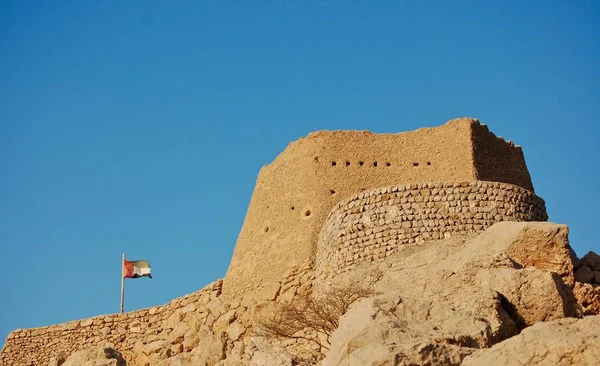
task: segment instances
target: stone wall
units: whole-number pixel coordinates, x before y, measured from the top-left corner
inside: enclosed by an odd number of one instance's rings
[[[252,332],[255,322],[255,316],[274,302],[291,301],[297,296],[308,296],[312,291],[315,270],[307,263],[289,269],[276,281],[255,286],[252,290],[234,301],[228,301],[221,295],[222,281],[218,280],[199,291],[174,300],[164,305],[121,314],[103,315],[40,328],[20,329],[11,332],[7,338],[0,357],[0,365],[7,366],[19,365],[36,366],[57,365],[52,362],[62,360],[76,352],[96,347],[100,344],[108,344],[123,357],[128,366],[166,365],[167,359],[186,354],[193,354],[192,364],[214,364],[223,359],[231,360],[232,364],[248,364],[251,358],[260,356],[259,345],[266,343],[255,337]],[[308,354],[316,352],[306,341],[285,342],[286,349]]]
[[[18,329],[10,333],[7,338],[1,356],[2,365],[27,365],[46,366],[52,358],[61,359],[76,351],[85,349],[95,345],[102,341],[107,341],[114,345],[116,349],[122,352],[125,359],[130,362],[128,352],[132,350],[138,342],[147,343],[151,336],[170,331],[167,325],[172,315],[196,311],[198,307],[208,304],[220,295],[222,281],[217,281],[197,292],[174,300],[164,305],[121,314],[102,315],[92,318],[72,321],[65,323],[44,327],[28,329]]]
[[[499,221],[547,221],[547,216],[544,201],[532,192],[518,186],[495,182],[472,181],[474,182],[404,184],[367,191],[349,197],[340,202],[330,213],[321,232],[317,248],[316,279],[322,279],[350,269],[362,262],[378,260],[390,255],[403,245],[418,243],[429,240],[448,238],[452,236],[480,232]]]
[[[291,266],[315,259],[318,235],[329,212],[341,199],[367,190],[402,183],[417,183],[435,181],[476,181],[480,176],[522,186],[531,190],[532,186],[520,148],[498,138],[481,125],[477,119],[463,118],[450,121],[442,126],[391,134],[378,134],[365,131],[319,131],[292,143],[270,164],[261,169],[223,286],[224,296],[243,292],[254,285],[275,280]]]

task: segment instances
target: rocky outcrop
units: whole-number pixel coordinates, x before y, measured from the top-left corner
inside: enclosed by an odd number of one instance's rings
[[[574,269],[574,275],[576,282],[573,288],[573,292],[579,304],[582,308],[585,315],[600,315],[600,256],[593,252],[589,252],[577,262],[577,264]]]
[[[126,366],[126,363],[121,354],[113,348],[114,346],[107,342],[101,342],[101,343],[93,347],[73,353],[69,357],[64,360],[60,357],[53,357],[48,365],[49,366]]]
[[[569,365],[587,366],[598,365],[600,358],[600,316],[590,316],[583,319],[560,319],[545,323],[538,323],[526,329],[518,335],[487,349],[477,351],[464,359],[463,366],[492,365],[527,365],[531,366],[540,365],[571,366]]]
[[[491,359],[505,359],[509,365],[521,342],[526,342],[531,364],[549,362],[558,357],[583,364],[598,351],[597,318],[576,320],[586,314],[596,314],[600,309],[600,297],[597,284],[576,282],[575,272],[584,266],[595,272],[595,254],[589,254],[580,260],[574,257],[568,241],[568,227],[556,224],[500,222],[479,235],[452,237],[404,247],[381,261],[360,263],[350,271],[320,280],[320,292],[330,287],[371,283],[375,294],[354,304],[340,319],[338,328],[333,332],[328,350],[303,339],[277,339],[264,337],[257,330],[258,319],[273,312],[277,304],[312,295],[316,279],[314,268],[307,264],[288,270],[280,280],[265,283],[237,298],[221,296],[221,281],[217,281],[199,292],[164,306],[126,314],[121,318],[109,316],[67,323],[56,328],[70,343],[62,343],[43,338],[43,333],[20,331],[8,338],[3,354],[4,365],[20,364],[4,357],[8,355],[30,354],[28,345],[46,344],[43,355],[53,355],[49,365],[118,365],[125,363],[129,366],[156,365],[165,366],[211,365],[230,366],[253,365],[306,365],[319,363],[323,366],[378,365],[440,365],[485,364]],[[561,332],[579,332],[583,334],[569,343],[555,336]],[[31,358],[21,363],[48,365]],[[91,333],[93,343],[77,340]],[[547,329],[539,324],[553,325]]]
[[[579,304],[582,308],[584,315],[596,315],[600,314],[600,286],[596,285],[596,286],[586,283],[577,282],[573,288],[573,292]]]
[[[357,281],[375,268],[385,268],[384,275],[377,288],[382,294],[374,298],[363,301],[343,316],[338,329],[334,332],[331,349],[322,364],[329,366],[345,365],[386,364],[415,365],[459,365],[464,358],[480,348],[488,348],[517,334],[519,330],[539,322],[567,317],[580,316],[576,301],[566,282],[573,280],[573,264],[565,226],[548,223],[498,223],[481,235],[468,239],[445,240],[407,250],[387,263],[364,265],[346,276],[331,281]]]

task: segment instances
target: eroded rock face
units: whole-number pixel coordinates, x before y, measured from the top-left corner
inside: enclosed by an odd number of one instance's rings
[[[573,280],[573,264],[565,226],[545,223],[501,223],[495,225],[483,234],[468,240],[446,240],[410,249],[380,267],[385,268],[384,275],[377,288],[382,294],[373,299],[364,300],[344,316],[333,336],[331,349],[323,363],[328,366],[370,364],[365,360],[372,360],[374,365],[385,364],[404,364],[459,365],[464,358],[479,348],[486,348],[510,338],[520,330],[535,323],[579,315],[575,298],[563,279],[569,282]],[[355,270],[337,281],[357,281],[379,264],[371,264]]]
[[[360,302],[344,316],[338,329],[333,333],[332,348],[323,362],[323,366],[344,365],[380,365],[409,364],[424,364],[428,362],[435,364],[459,365],[462,359],[473,351],[470,347],[488,341],[477,336],[489,330],[489,325],[482,321],[478,321],[467,314],[460,312],[458,314],[450,315],[429,301],[404,301],[396,296],[388,296],[384,299],[367,299]],[[457,337],[455,332],[457,321],[464,321],[470,330]]]
[[[518,335],[487,349],[477,351],[465,358],[463,365],[467,366],[486,365],[547,365],[568,366],[573,365],[584,366],[598,365],[600,358],[600,316],[589,316],[582,319],[567,318],[546,322],[538,323],[526,329]]]
[[[476,238],[468,242],[464,247],[445,263],[448,269],[459,269],[469,262],[475,265],[480,264],[485,267],[495,267],[494,261],[511,261],[514,268],[534,267],[538,269],[553,272],[559,275],[565,283],[571,286],[574,284],[574,256],[568,240],[568,226],[543,222],[500,222],[495,224]]]
[[[596,286],[589,284],[584,284],[577,282],[573,290],[578,302],[582,307],[585,315],[600,315],[600,286]]]

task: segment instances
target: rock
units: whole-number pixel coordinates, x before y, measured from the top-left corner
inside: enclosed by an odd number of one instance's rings
[[[599,255],[592,251],[589,251],[582,259],[581,257],[580,263],[587,266],[591,269],[596,271],[600,271],[600,255]]]
[[[217,319],[213,325],[213,331],[216,333],[220,333],[221,331],[225,331],[230,324],[236,319],[236,312],[235,310],[231,310],[226,313],[222,315]]]
[[[212,300],[206,305],[206,307],[214,317],[216,319],[217,319],[225,312],[222,299],[216,298]]]
[[[256,302],[261,303],[259,302],[272,301],[278,296],[281,286],[279,282],[269,282],[256,290],[247,292],[244,296],[241,301],[241,306],[248,307],[251,303]]]
[[[182,321],[185,315],[177,311],[176,311],[168,317],[163,323],[163,328],[168,328],[173,329],[177,327]]]
[[[519,223],[507,222],[494,225],[479,236],[468,239],[448,239],[438,244],[428,243],[398,253],[390,259],[391,266],[384,265],[384,276],[376,285],[382,294],[373,299],[363,300],[342,317],[338,329],[334,331],[330,350],[324,361],[324,365],[368,364],[373,360],[374,364],[394,363],[401,359],[405,364],[458,364],[475,349],[489,347],[517,334],[519,329],[543,321],[577,315],[576,299],[564,281],[574,282],[572,257],[565,226],[545,223]],[[362,264],[351,271],[339,276],[335,281],[364,281],[374,265]]]
[[[184,339],[182,343],[185,352],[190,351],[198,345],[201,339],[207,336],[211,332],[207,329],[203,329],[198,331],[190,330],[184,335]]]
[[[252,351],[252,356],[249,362],[245,362],[244,365],[253,366],[263,366],[267,365],[271,366],[293,366],[298,364],[294,359],[294,357],[283,348],[273,344],[262,338],[253,338],[251,342]]]
[[[162,360],[155,365],[157,366],[192,366],[192,364],[187,361],[184,355],[179,355],[163,360]]]
[[[207,316],[211,315],[207,313],[209,312],[202,313],[198,312],[194,311],[192,312],[186,312],[184,317],[183,322],[188,325],[189,329],[197,331],[206,323],[207,317]]]
[[[600,271],[595,271],[593,272],[594,276],[593,283],[600,284]]]
[[[80,323],[79,321],[73,321],[65,323],[62,326],[64,330],[72,330],[77,329]]]
[[[333,332],[330,350],[322,363],[323,366],[393,365],[419,365],[423,364],[438,365],[459,365],[462,359],[473,352],[472,346],[476,345],[470,337],[465,334],[453,333],[457,324],[464,321],[471,327],[475,326],[482,330],[486,328],[485,322],[478,322],[465,314],[456,314],[458,318],[448,319],[450,308],[443,314],[436,313],[443,308],[428,303],[415,300],[408,304],[399,298],[390,297],[378,300],[364,299],[341,318],[339,327]],[[432,315],[437,319],[428,319],[427,314]],[[414,337],[421,333],[424,337]],[[458,343],[455,345],[446,343]]]
[[[183,351],[183,347],[182,344],[178,343],[180,344],[173,344],[169,349],[169,355],[167,356],[171,357],[179,354]]]
[[[64,340],[89,346],[107,338],[120,346],[131,365],[187,366],[191,365],[239,366],[254,365],[306,365],[324,357],[322,366],[353,365],[456,365],[486,354],[543,323],[566,317],[600,313],[600,286],[593,283],[600,271],[592,270],[596,256],[588,253],[574,275],[574,255],[568,243],[566,226],[556,224],[503,222],[493,226],[480,235],[433,240],[389,252],[382,246],[374,249],[373,253],[384,253],[378,261],[354,263],[349,271],[336,274],[322,282],[309,267],[280,282],[273,282],[232,299],[220,295],[220,287],[213,287],[162,306],[139,312],[103,317],[101,322],[85,320],[59,325],[54,338],[45,338],[52,327],[11,332],[3,351],[2,364],[40,364],[39,356],[22,346],[31,339],[40,341],[34,344],[49,355],[62,347]],[[273,314],[282,298],[298,300],[304,296],[321,295],[331,286],[352,284],[373,285],[376,293],[355,303],[339,321],[339,326],[330,337],[305,329],[298,334],[321,344],[305,339],[279,339],[258,337],[256,332],[259,319]],[[70,365],[114,365],[117,358],[108,358],[100,346],[70,355]],[[537,350],[534,357],[549,357],[548,365],[555,360],[552,355],[563,348],[562,340],[554,350],[543,350],[550,338],[531,343]],[[592,284],[576,282],[587,269],[592,275]],[[382,232],[372,228],[363,235],[376,235]],[[586,362],[570,353],[565,358]],[[23,355],[16,361],[4,354],[16,355]],[[55,357],[52,366],[58,366],[62,361]],[[580,330],[566,327],[565,333]]]
[[[489,349],[480,350],[465,358],[463,364],[464,366],[487,365],[548,365],[565,366],[576,365],[580,366],[597,365],[600,358],[600,316],[589,316],[582,319],[567,318],[544,323],[539,323],[522,331],[519,335],[493,346]]]
[[[594,274],[591,269],[587,266],[586,265],[582,265],[575,273],[575,279],[577,282],[584,283],[591,283],[594,278]]]
[[[50,359],[47,366],[58,366],[62,365],[65,361],[65,356],[61,354],[54,354]]]
[[[227,357],[226,361],[229,361],[228,364],[233,365],[244,365],[243,357],[244,357],[245,348],[245,344],[242,342],[234,342],[233,348]]]
[[[94,319],[92,318],[91,318],[81,321],[81,326],[84,327],[88,327],[92,325],[94,321]]]
[[[227,345],[226,336],[216,336],[212,333],[209,333],[201,339],[199,344],[191,351],[191,363],[194,365],[203,365],[205,364],[212,365],[226,358],[225,350]]]
[[[516,321],[518,327],[523,328],[541,321],[546,321],[576,315],[575,305],[576,301],[574,297],[568,293],[561,280],[556,274],[530,267],[522,270],[517,270],[506,268],[491,269],[477,272],[477,284],[497,291],[507,299],[511,307],[509,312]]]
[[[163,340],[157,340],[143,346],[142,351],[145,355],[150,355],[154,353],[156,353],[162,350],[167,346],[167,342]]]
[[[113,349],[109,343],[102,341],[100,345],[82,350],[71,354],[64,362],[59,365],[64,366],[120,366],[125,364],[123,359],[119,353]]]
[[[230,340],[235,341],[237,341],[240,337],[245,331],[246,330],[244,326],[237,321],[235,321],[229,325],[226,332]]]
[[[577,282],[573,290],[574,295],[576,298],[578,303],[583,307],[585,315],[600,315],[600,287],[595,286],[588,284],[584,284]]]
[[[184,314],[190,312],[192,312],[196,310],[196,305],[192,303],[191,303],[180,309],[179,308],[179,313]]]
[[[167,344],[181,343],[184,339],[184,335],[188,332],[189,329],[187,325],[182,323],[173,329],[168,335],[166,339]]]
[[[568,240],[568,226],[542,222],[513,222],[505,221],[496,223],[481,234],[469,242],[454,256],[446,262],[448,269],[459,268],[464,266],[466,262],[472,262],[487,263],[488,266],[494,266],[494,261],[505,256],[519,267],[526,267],[533,266],[539,269],[555,272],[570,286],[574,285],[572,250]]]

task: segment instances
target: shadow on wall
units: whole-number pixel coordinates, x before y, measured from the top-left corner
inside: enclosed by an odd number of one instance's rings
[[[116,359],[117,361],[117,366],[126,366],[126,362],[123,357],[121,353],[114,349],[109,347],[105,348],[104,349],[104,354],[107,359]]]
[[[82,362],[81,356],[74,356],[72,354],[65,358],[64,356],[55,359],[50,361],[49,366],[78,366],[80,362]],[[127,364],[125,360],[120,352],[111,347],[106,347],[102,349],[104,358],[107,360],[116,360],[116,366],[126,366]],[[93,355],[91,360],[86,360],[85,364],[104,365],[107,364],[105,360],[99,359],[103,357],[96,353],[95,358]],[[112,365],[112,361],[109,363]]]

